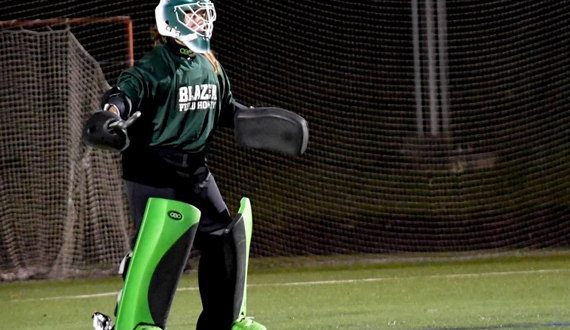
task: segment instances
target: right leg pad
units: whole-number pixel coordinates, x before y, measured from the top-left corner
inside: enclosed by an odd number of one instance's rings
[[[200,217],[200,210],[188,204],[172,200],[157,198],[149,198],[142,223],[125,276],[125,282],[117,308],[117,318],[114,330],[123,330],[164,329],[169,312],[177,286],[190,253]]]

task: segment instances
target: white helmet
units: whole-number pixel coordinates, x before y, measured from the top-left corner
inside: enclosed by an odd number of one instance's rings
[[[210,51],[210,39],[212,35],[213,26],[216,16],[214,5],[210,0],[161,0],[155,10],[156,22],[158,31],[161,35],[177,39],[194,52],[199,53],[204,53]]]

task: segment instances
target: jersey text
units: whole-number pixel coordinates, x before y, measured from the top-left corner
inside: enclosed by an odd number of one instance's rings
[[[179,110],[180,111],[207,110],[214,109],[216,105],[217,99],[217,85],[209,84],[200,84],[202,85],[188,86],[184,86],[179,88],[179,96],[178,100]]]

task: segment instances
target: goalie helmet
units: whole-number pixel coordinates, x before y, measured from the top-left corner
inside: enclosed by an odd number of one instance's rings
[[[181,42],[192,51],[198,53],[207,53],[210,49],[210,39],[212,35],[213,26],[216,16],[214,5],[210,0],[161,0],[155,10],[156,22],[158,31],[161,35],[174,38]]]

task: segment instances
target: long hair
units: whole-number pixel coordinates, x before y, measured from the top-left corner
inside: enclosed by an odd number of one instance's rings
[[[158,28],[156,26],[151,29],[151,35],[154,42],[155,47],[162,44],[166,44],[166,37],[162,35],[158,32]],[[203,54],[208,60],[212,65],[214,68],[215,73],[218,75],[220,74],[220,67],[219,63],[216,58],[214,53],[211,51],[208,52]]]

